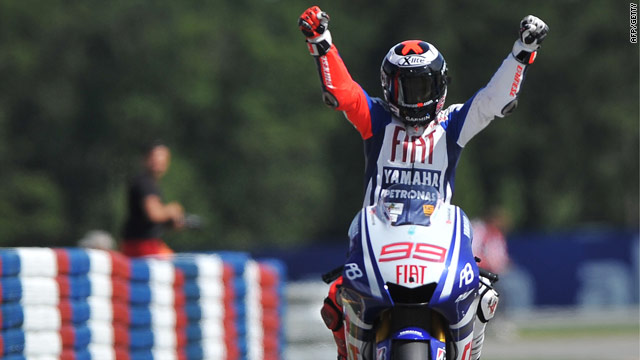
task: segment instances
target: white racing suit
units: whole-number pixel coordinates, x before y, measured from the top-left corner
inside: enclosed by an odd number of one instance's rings
[[[439,113],[436,120],[425,127],[409,127],[393,115],[384,99],[370,97],[351,77],[335,46],[331,45],[328,52],[321,56],[314,56],[320,76],[325,102],[344,113],[346,117],[356,128],[364,140],[366,161],[364,206],[376,204],[382,190],[395,183],[432,185],[437,188],[446,203],[450,202],[454,189],[455,170],[463,147],[496,117],[503,117],[514,109],[527,65],[518,62],[511,53],[504,60],[487,85],[462,104],[454,104]],[[478,299],[490,303],[479,307],[491,313],[483,315],[485,321],[476,320],[473,333],[474,345],[466,344],[458,353],[458,360],[479,358],[485,322],[492,317],[498,300],[489,294],[486,299]],[[336,304],[336,288],[341,283],[341,279],[333,283],[328,298],[334,304],[325,306],[324,310]],[[334,336],[340,348],[340,341],[344,342],[344,329],[333,328]],[[487,293],[486,288],[480,288],[481,295]]]
[[[524,76],[526,65],[520,63],[509,53],[488,84],[464,103],[452,105],[439,113],[436,120],[425,127],[409,128],[398,119],[394,117],[383,99],[370,97],[350,76],[335,46],[333,44],[326,55],[315,57],[326,98],[335,99],[335,108],[343,112],[347,118],[356,128],[364,139],[366,158],[366,192],[364,200],[364,206],[375,204],[382,189],[399,182],[404,184],[421,183],[435,186],[441,193],[447,204],[453,195],[455,170],[462,148],[497,116],[502,117],[513,110]]]

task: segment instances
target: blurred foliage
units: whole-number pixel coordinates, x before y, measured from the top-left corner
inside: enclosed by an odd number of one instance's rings
[[[118,236],[125,215],[125,180],[137,171],[142,146],[156,137],[166,140],[174,152],[172,167],[162,183],[168,200],[176,200],[206,220],[205,230],[171,234],[169,244],[177,250],[251,249],[344,238],[349,222],[362,202],[363,154],[361,139],[343,117],[322,104],[317,72],[296,26],[297,16],[313,2],[288,0],[176,1],[127,0],[70,2],[58,0],[0,1],[0,245],[72,245],[89,229],[103,228]],[[536,3],[451,1],[381,2],[355,1],[318,1],[331,16],[332,36],[353,76],[372,96],[380,96],[379,67],[385,52],[397,42],[414,37],[431,41],[444,53],[453,79],[447,100],[451,104],[464,101],[487,82],[513,44],[520,18],[532,12],[552,27],[536,64],[529,69],[517,112],[506,118],[497,120],[466,147],[458,169],[454,202],[476,217],[495,203],[507,207],[519,229],[557,229],[591,224],[638,227],[638,45],[629,43],[628,3],[600,1],[549,1]]]

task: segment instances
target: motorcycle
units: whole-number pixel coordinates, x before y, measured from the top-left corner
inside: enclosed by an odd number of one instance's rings
[[[438,190],[431,186],[395,184],[383,191],[377,204],[363,208],[355,218],[349,231],[350,247],[345,265],[333,274],[325,274],[324,281],[328,282],[342,273],[343,279],[337,298],[344,315],[343,323],[346,334],[347,350],[350,360],[405,360],[410,359],[439,360],[466,360],[470,357],[475,314],[480,298],[478,291],[481,274],[486,286],[498,280],[497,275],[479,269],[472,253],[471,243],[472,233],[470,221],[459,207],[442,202]]]

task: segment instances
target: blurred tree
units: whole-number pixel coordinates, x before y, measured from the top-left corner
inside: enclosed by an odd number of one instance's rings
[[[297,16],[310,4],[287,0],[245,1],[146,1],[79,2],[26,0],[0,2],[0,245],[71,245],[89,229],[102,228],[118,235],[124,214],[124,182],[135,170],[142,144],[161,137],[172,146],[175,160],[163,183],[166,194],[206,220],[205,230],[176,234],[168,240],[176,250],[245,249],[333,238],[343,239],[349,223],[362,202],[363,152],[360,138],[342,116],[322,104],[316,70],[296,26]],[[347,2],[321,1],[317,4],[330,13],[333,38],[354,78],[373,96],[380,96],[379,67],[384,54],[396,42],[417,37],[434,43],[446,57],[453,80],[447,103],[462,102],[485,84],[513,45],[519,20],[530,12],[547,21],[552,29],[523,87],[519,108],[510,117],[499,119],[467,146],[458,169],[455,201],[472,216],[479,215],[492,202],[502,203],[513,213],[516,227],[557,229],[594,223],[638,227],[638,46],[628,42],[628,3],[613,4],[604,0],[545,2],[526,5],[509,2],[376,2],[358,0]]]

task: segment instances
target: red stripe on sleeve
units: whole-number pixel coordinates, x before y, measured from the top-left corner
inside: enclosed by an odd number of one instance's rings
[[[372,136],[371,116],[366,95],[358,83],[353,80],[346,67],[335,46],[332,46],[327,54],[318,58],[318,65],[323,88],[337,99],[339,105],[336,109],[345,112],[348,120],[353,124],[360,133],[364,140]]]

